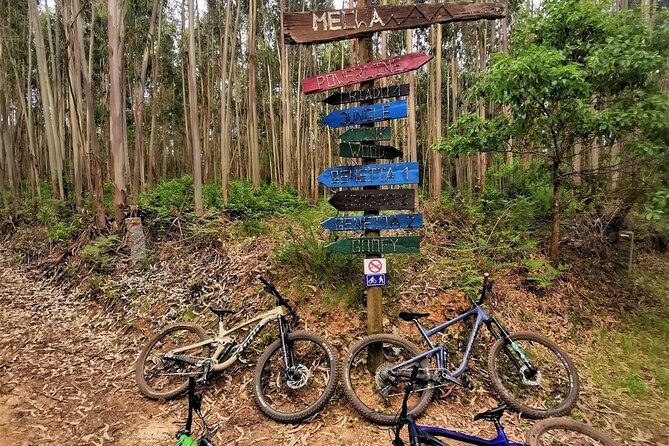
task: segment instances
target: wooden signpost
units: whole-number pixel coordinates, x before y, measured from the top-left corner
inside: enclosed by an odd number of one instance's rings
[[[385,87],[376,87],[364,90],[360,90],[333,94],[324,99],[322,102],[332,105],[336,105],[354,102],[378,100],[380,99],[404,97],[409,95],[409,84],[399,84]]]
[[[417,69],[432,59],[432,55],[427,55],[420,53],[413,53],[405,55],[389,58],[323,74],[318,75],[303,79],[302,84],[303,92],[306,94],[316,93],[386,77],[399,74]]]
[[[337,166],[328,168],[318,176],[318,181],[325,186],[332,189],[336,188],[349,187],[377,186],[392,185],[417,184],[419,181],[419,168],[418,163],[401,163],[371,164],[359,166]]]
[[[415,210],[416,193],[415,189],[393,189],[391,190],[351,190],[339,191],[329,199],[329,204],[339,211],[370,211],[393,210]]]
[[[408,104],[407,100],[401,100],[392,102],[355,107],[333,111],[320,120],[322,123],[333,128],[337,128],[354,125],[370,124],[372,123],[408,117]]]
[[[366,254],[381,254],[404,253],[419,253],[420,239],[418,236],[399,236],[397,237],[369,237],[349,238],[341,239],[326,246],[326,248],[332,251],[351,254],[361,253]]]
[[[322,227],[331,231],[355,231],[374,230],[372,231],[386,230],[415,229],[423,227],[423,215],[419,213],[415,214],[377,215],[349,216],[338,216],[329,218],[321,223]]]
[[[356,38],[360,65],[302,79],[302,89],[305,94],[317,93],[360,83],[360,90],[333,94],[323,101],[334,106],[358,101],[361,106],[335,111],[323,118],[321,122],[333,128],[360,125],[358,129],[349,129],[341,135],[340,157],[360,157],[361,165],[333,167],[326,169],[318,178],[319,182],[329,188],[361,187],[363,190],[339,191],[330,201],[339,210],[364,210],[363,216],[337,216],[320,223],[323,227],[332,231],[364,231],[364,237],[342,239],[325,247],[332,251],[365,254],[365,271],[372,273],[381,271],[377,268],[372,272],[371,265],[384,264],[380,256],[386,254],[419,252],[420,238],[415,236],[381,237],[379,231],[389,229],[415,229],[423,226],[422,214],[379,215],[379,209],[413,209],[415,201],[415,189],[377,190],[380,185],[417,184],[419,179],[418,162],[374,164],[375,159],[401,157],[401,151],[389,146],[380,146],[375,142],[391,140],[390,128],[375,128],[374,123],[408,116],[407,100],[376,104],[372,101],[406,96],[409,92],[408,85],[395,85],[388,87],[374,87],[374,80],[418,69],[433,58],[425,54],[415,53],[372,61],[373,49],[371,34],[381,31],[429,27],[434,24],[485,19],[496,19],[505,17],[505,6],[499,2],[455,2],[413,5],[370,5],[370,0],[358,0],[356,9],[327,10],[291,13],[282,13],[282,32],[286,43],[309,44]],[[383,309],[382,289],[387,283],[385,273],[382,278],[366,272],[367,334],[381,333],[383,329]],[[370,346],[367,367],[372,376],[384,360],[382,350]]]
[[[369,35],[375,32],[427,27],[433,24],[487,19],[491,20],[505,17],[505,8],[503,3],[497,2],[476,3],[472,2],[451,2],[447,3],[383,6],[379,5],[358,7],[354,9],[326,10],[284,13],[283,30],[285,42],[291,44],[308,44],[329,42]]]
[[[370,127],[366,128],[357,128],[349,129],[339,136],[340,139],[345,142],[363,142],[386,141],[391,140],[391,129],[388,127]]]
[[[393,159],[401,156],[402,152],[396,148],[391,146],[380,145],[365,143],[345,143],[347,142],[339,144],[339,156],[343,157],[354,158],[386,159]]]

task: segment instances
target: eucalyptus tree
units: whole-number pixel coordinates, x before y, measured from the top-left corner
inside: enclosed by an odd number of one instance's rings
[[[669,143],[669,98],[661,91],[659,83],[666,72],[669,53],[669,25],[664,21],[652,31],[638,11],[612,14],[602,4],[570,0],[551,0],[543,3],[535,15],[522,20],[513,38],[509,54],[495,53],[490,67],[486,70],[476,86],[473,99],[485,97],[495,105],[509,109],[507,114],[484,117],[476,113],[467,113],[451,126],[449,138],[442,141],[437,149],[454,155],[464,153],[481,153],[494,151],[530,154],[536,159],[544,161],[550,172],[552,191],[552,228],[549,246],[549,258],[557,262],[561,211],[560,192],[567,178],[576,173],[585,174],[589,171],[574,172],[572,159],[576,145],[583,142],[608,151],[614,143],[620,143],[631,157],[653,158],[666,156]],[[613,159],[609,166],[615,167],[620,162]],[[602,170],[598,163],[590,168]]]

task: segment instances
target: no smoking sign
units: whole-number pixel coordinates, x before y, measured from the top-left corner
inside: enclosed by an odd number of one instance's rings
[[[386,258],[380,258],[378,259],[365,259],[364,261],[365,283],[366,287],[380,286],[384,286],[387,284],[386,267]]]

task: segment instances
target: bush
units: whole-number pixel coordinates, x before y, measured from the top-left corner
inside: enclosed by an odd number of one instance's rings
[[[255,188],[247,181],[234,181],[230,183],[228,204],[227,202],[226,211],[230,216],[238,218],[248,218],[257,219],[273,215],[283,215],[292,214],[306,209],[308,206],[307,202],[299,198],[297,190],[289,186],[279,186],[273,183],[259,186]]]

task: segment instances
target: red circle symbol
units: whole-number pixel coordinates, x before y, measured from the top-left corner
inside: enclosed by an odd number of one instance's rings
[[[382,269],[382,262],[379,260],[371,260],[369,263],[368,267],[371,273],[379,273]]]

